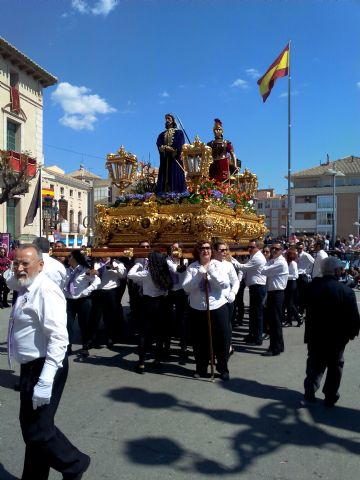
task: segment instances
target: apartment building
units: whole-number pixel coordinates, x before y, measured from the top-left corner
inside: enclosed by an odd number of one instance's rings
[[[286,234],[287,212],[287,195],[276,194],[274,189],[259,189],[255,195],[254,206],[258,215],[265,215],[265,222],[269,232],[272,237],[280,237]]]

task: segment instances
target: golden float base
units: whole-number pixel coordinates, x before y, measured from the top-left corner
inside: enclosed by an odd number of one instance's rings
[[[139,205],[127,205],[115,207],[97,206],[96,225],[96,242],[98,246],[119,247],[136,246],[143,240],[149,240],[152,246],[157,246],[169,245],[175,242],[180,242],[186,247],[192,247],[196,241],[202,239],[209,240],[214,237],[219,237],[229,244],[245,245],[252,238],[258,238],[264,235],[267,230],[264,220],[264,216],[258,216],[253,213],[248,213],[241,209],[234,210],[230,208],[217,206],[215,202],[203,200],[201,204],[171,204],[163,205],[153,201],[145,202]]]

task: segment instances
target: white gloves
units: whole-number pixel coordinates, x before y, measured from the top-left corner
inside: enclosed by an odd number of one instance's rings
[[[37,408],[50,403],[50,402],[52,391],[53,382],[47,381],[46,381],[39,379],[37,383],[34,388],[32,400],[33,405],[33,409],[36,410]]]
[[[228,302],[229,303],[233,303],[235,299],[235,295],[236,296],[234,292],[230,292],[227,298]]]

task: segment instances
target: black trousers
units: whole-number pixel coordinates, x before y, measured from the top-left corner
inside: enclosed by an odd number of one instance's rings
[[[22,480],[47,480],[49,475],[50,467],[65,475],[74,475],[81,471],[86,463],[87,456],[79,451],[54,424],[54,419],[67,378],[68,368],[68,360],[65,356],[62,368],[58,370],[55,376],[50,404],[38,408],[34,410],[32,404],[33,389],[38,381],[45,359],[43,358],[21,365],[20,378],[20,422],[22,433],[26,446]]]
[[[187,296],[182,288],[175,291],[169,291],[167,298],[168,307],[172,321],[172,326],[174,327],[175,335],[179,337],[180,341],[180,346],[182,350],[186,350],[188,345],[188,309]]]
[[[344,346],[323,348],[325,347],[321,346],[317,347],[308,345],[308,355],[306,369],[306,377],[304,383],[305,393],[312,395],[319,389],[321,381],[326,369],[327,371],[325,382],[322,390],[327,400],[336,402],[339,397],[338,391],[340,386],[344,363]]]
[[[228,362],[231,339],[231,333],[228,304],[226,304],[215,310],[210,310],[210,314],[212,334],[212,344],[214,355],[217,361],[217,369],[219,373],[228,373]],[[208,368],[210,357],[209,339],[207,311],[197,310],[190,307],[190,318],[192,333],[194,354],[196,365],[196,371],[201,374],[205,374]]]
[[[99,328],[100,320],[102,319],[106,330],[107,340],[111,340],[116,343],[120,338],[123,327],[123,311],[120,299],[120,287],[108,290],[96,290],[91,294],[92,302],[92,308],[91,312],[92,320],[92,328],[91,329],[95,335]]]
[[[256,341],[262,341],[263,329],[263,324],[264,306],[266,294],[266,285],[251,285],[249,288],[249,335]]]
[[[69,343],[72,344],[73,342],[73,328],[75,320],[77,314],[79,326],[82,338],[82,344],[84,348],[87,348],[93,334],[91,330],[90,321],[91,316],[92,302],[91,297],[86,297],[75,299],[67,299],[67,326],[69,337]]]
[[[139,363],[143,364],[147,354],[151,349],[153,342],[156,342],[155,360],[161,361],[163,356],[164,345],[166,342],[168,328],[168,324],[170,321],[169,317],[166,313],[167,309],[166,297],[164,296],[152,297],[145,295],[142,297],[141,310],[142,312],[139,318],[138,329],[138,345]]]
[[[309,281],[306,275],[304,274],[300,274],[298,279],[297,280],[297,287],[298,293],[297,297],[298,309],[300,314],[304,314],[305,310],[306,292],[308,287]]]
[[[242,279],[240,283],[240,286],[234,302],[235,306],[235,317],[231,319],[233,323],[239,322],[240,326],[243,322],[245,305],[244,304],[244,294],[246,286],[244,279]]]
[[[283,338],[282,325],[284,317],[283,313],[284,299],[284,290],[276,290],[274,291],[268,291],[267,296],[267,316],[269,324],[269,328],[270,342],[269,350],[275,353],[280,353],[284,351],[284,343]]]
[[[286,310],[286,322],[291,324],[293,320],[298,321],[299,319],[299,312],[297,306],[297,299],[298,295],[297,286],[297,280],[288,280],[284,295],[285,295],[284,305]]]

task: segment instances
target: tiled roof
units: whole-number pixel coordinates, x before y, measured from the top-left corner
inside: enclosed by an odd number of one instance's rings
[[[47,87],[53,85],[57,83],[57,78],[45,70],[4,39],[5,38],[0,37],[0,53],[5,59],[9,59],[14,65],[23,70],[29,75],[33,77],[41,83],[43,87]]]
[[[343,173],[346,175],[351,175],[360,174],[360,157],[353,156],[350,156],[334,161],[304,170],[292,173],[291,178],[312,177],[316,177],[323,174],[330,169],[334,169]]]
[[[67,175],[71,177],[91,179],[100,179],[101,177],[84,169],[83,167],[80,167],[80,169],[69,173]]]

